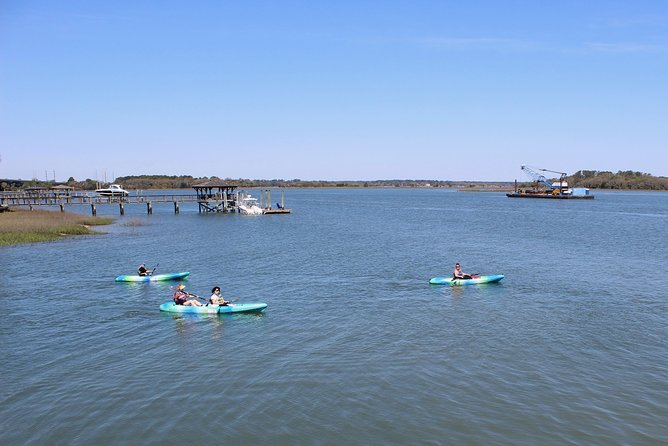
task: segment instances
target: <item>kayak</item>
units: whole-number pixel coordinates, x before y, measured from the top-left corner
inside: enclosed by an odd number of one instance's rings
[[[184,278],[190,274],[189,272],[176,272],[178,273],[160,274],[148,276],[130,275],[123,275],[115,277],[115,281],[120,282],[146,282],[174,280],[180,279]]]
[[[219,314],[230,313],[253,312],[261,312],[267,307],[267,303],[237,303],[223,306],[221,305],[191,306],[177,305],[172,302],[168,302],[160,305],[160,311],[191,314]]]
[[[505,276],[503,275],[483,275],[476,278],[468,279],[454,279],[451,277],[435,277],[429,280],[429,284],[448,285],[466,285],[475,284],[492,283],[501,281]]]

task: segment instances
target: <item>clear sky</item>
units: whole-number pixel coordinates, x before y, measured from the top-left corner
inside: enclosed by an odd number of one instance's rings
[[[412,179],[507,181],[527,179],[520,169],[521,164],[570,173],[580,170],[634,170],[668,177],[668,1],[563,0],[554,2],[457,0],[366,1],[144,0],[0,0],[0,178],[98,179],[144,174],[184,175],[260,179],[359,180]]]

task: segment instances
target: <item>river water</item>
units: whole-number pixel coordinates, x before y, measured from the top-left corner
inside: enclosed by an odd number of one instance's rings
[[[594,201],[508,199],[501,193],[468,193],[436,189],[286,190],[290,215],[257,216],[198,214],[196,206],[183,204],[177,216],[171,204],[156,205],[150,217],[143,206],[128,206],[122,218],[115,206],[98,206],[98,214],[118,216],[102,235],[71,238],[51,243],[0,248],[0,372],[0,442],[4,445],[230,444],[311,445],[373,444],[488,445],[653,445],[668,442],[668,193],[598,192]],[[186,290],[204,296],[217,284],[228,299],[269,304],[264,315],[179,316],[159,312],[158,305],[171,299],[174,283],[129,284],[113,282],[116,275],[133,273],[142,261],[162,272],[191,271]],[[429,286],[429,277],[449,274],[458,260],[465,272],[507,275],[501,283],[467,287]]]

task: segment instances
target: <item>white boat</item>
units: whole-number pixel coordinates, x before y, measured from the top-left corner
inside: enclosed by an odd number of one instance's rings
[[[123,189],[120,185],[116,184],[111,184],[108,188],[104,188],[96,189],[95,192],[103,196],[119,196],[124,197],[129,195],[129,192]]]
[[[257,204],[257,199],[249,195],[240,195],[238,208],[240,213],[248,215],[260,215],[264,213],[263,209]]]

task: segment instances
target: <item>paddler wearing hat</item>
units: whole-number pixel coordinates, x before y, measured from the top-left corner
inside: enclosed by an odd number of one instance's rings
[[[174,303],[177,305],[192,306],[203,306],[200,302],[196,300],[197,296],[189,293],[185,291],[185,284],[179,284],[173,296]],[[196,299],[190,299],[191,297]]]

